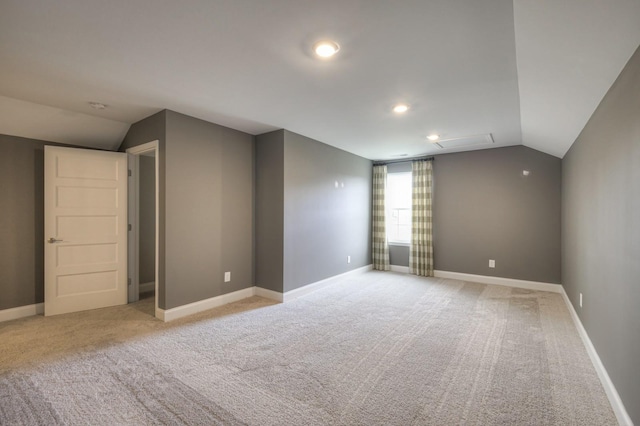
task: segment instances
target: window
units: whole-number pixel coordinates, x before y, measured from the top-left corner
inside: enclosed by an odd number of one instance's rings
[[[387,238],[389,243],[410,244],[411,238],[411,225],[412,185],[412,172],[403,172],[401,173],[388,173],[385,203],[386,205],[386,222]]]

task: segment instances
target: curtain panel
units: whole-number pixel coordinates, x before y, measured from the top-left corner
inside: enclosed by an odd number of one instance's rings
[[[373,191],[372,222],[372,257],[373,269],[386,271],[390,270],[389,257],[389,253],[386,234],[385,211],[385,196],[387,172],[387,165],[375,165],[373,168]]]
[[[412,231],[409,262],[410,266],[410,273],[422,276],[433,276],[433,246],[432,223],[432,161],[419,160],[412,163]]]

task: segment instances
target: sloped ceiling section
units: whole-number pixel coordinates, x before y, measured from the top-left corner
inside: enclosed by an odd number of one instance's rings
[[[185,0],[178,2],[150,0],[124,1],[70,0],[55,2],[44,0],[2,0],[0,10],[0,133],[108,149],[118,146],[128,125],[166,108],[256,135],[282,127],[373,160],[523,144],[560,157],[565,153],[640,42],[640,0],[514,0],[405,0],[401,2],[361,0],[327,0],[320,2],[292,0],[248,1],[224,0]],[[425,139],[434,132],[447,140],[491,133],[493,144],[439,149]],[[310,53],[314,41],[330,37],[342,46],[338,56],[326,62]],[[412,106],[402,117],[390,112],[396,101]],[[90,100],[108,104],[109,108],[98,111],[89,108]]]
[[[576,139],[593,113],[640,43],[640,1],[634,0],[515,0],[514,5],[516,48],[520,99],[522,138],[524,145],[562,158]]]
[[[68,144],[92,148],[97,148],[107,150],[116,150],[131,125],[125,123],[67,110],[0,96],[0,133],[8,135]]]

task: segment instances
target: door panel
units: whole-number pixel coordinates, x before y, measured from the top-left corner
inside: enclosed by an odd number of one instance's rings
[[[58,158],[57,165],[57,176],[65,178],[85,178],[95,180],[104,180],[113,181],[118,179],[118,169],[117,164],[114,164],[112,160],[108,159],[107,160],[95,159],[85,162],[77,162],[78,156],[70,156],[63,158]]]
[[[92,240],[98,238],[110,238],[117,241],[119,229],[119,218],[116,216],[65,216],[61,215],[56,218],[56,226],[54,234],[61,235],[65,235],[71,238],[83,240]]]
[[[66,186],[67,187],[57,186],[56,208],[106,208],[117,209],[117,197],[118,193],[117,189],[109,188],[74,187]]]
[[[117,244],[105,244],[87,245],[77,245],[57,246],[56,261],[57,267],[83,267],[89,264],[117,263]]]
[[[45,316],[124,304],[127,302],[127,276],[126,272],[127,244],[127,155],[122,153],[45,146],[45,247]]]

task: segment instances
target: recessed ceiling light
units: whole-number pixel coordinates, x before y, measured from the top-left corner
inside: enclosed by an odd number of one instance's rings
[[[440,136],[436,134],[432,134],[426,137],[430,141],[434,142],[440,139]]]
[[[396,113],[403,113],[409,110],[409,106],[405,104],[398,104],[393,107],[393,111]]]
[[[339,45],[332,41],[327,40],[318,42],[313,46],[313,50],[319,57],[324,58],[329,58],[336,54],[340,49]]]
[[[89,102],[89,105],[93,108],[98,110],[102,110],[107,108],[107,105],[104,104],[99,102]]]

